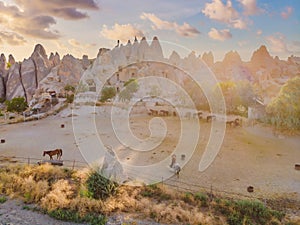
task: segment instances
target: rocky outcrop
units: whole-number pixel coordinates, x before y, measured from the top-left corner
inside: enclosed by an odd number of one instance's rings
[[[60,66],[59,64],[58,70],[57,72],[60,78],[62,83],[67,84],[71,84],[76,85],[79,81],[84,70],[83,70],[81,61],[78,59],[77,59],[71,55],[67,54],[69,55],[65,55],[61,61]]]
[[[3,75],[0,73],[0,101],[1,103],[3,99],[4,100],[6,96],[6,89]]]
[[[202,60],[211,68],[213,67],[214,63],[214,57],[212,52],[211,51],[207,53],[205,52],[202,56]]]
[[[10,100],[11,99],[15,97],[24,96],[27,94],[24,91],[21,80],[20,72],[21,64],[19,63],[15,63],[15,64],[11,66],[8,72],[8,79],[6,85],[6,99]]]
[[[31,56],[30,58],[33,62],[35,67],[36,72],[37,72],[36,76],[37,82],[38,82],[44,78],[50,71],[51,67],[51,64],[48,59],[46,52],[44,48],[41,44],[37,44],[34,49],[34,51]]]
[[[181,62],[181,59],[179,55],[176,51],[173,51],[170,56],[169,59],[169,63],[170,63],[175,66],[179,66]]]
[[[60,64],[60,57],[58,53],[56,52],[54,56],[54,53],[51,53],[49,57],[49,59],[50,67],[54,67]]]

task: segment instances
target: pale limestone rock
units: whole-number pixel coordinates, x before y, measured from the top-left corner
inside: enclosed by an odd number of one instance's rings
[[[57,72],[61,79],[61,82],[65,84],[70,84],[74,85],[78,83],[84,70],[83,71],[82,65],[79,59],[74,58],[73,56],[68,54],[64,56],[58,68],[58,72]]]
[[[207,65],[208,66],[211,68],[213,67],[214,63],[214,57],[212,52],[211,51],[207,53],[206,52],[203,54],[202,59]]]
[[[13,55],[10,54],[9,57],[8,62],[12,65],[16,64],[15,63],[15,60],[13,56]]]
[[[175,66],[179,66],[181,63],[181,59],[179,55],[176,51],[173,51],[170,56],[169,59],[169,63]]]
[[[143,61],[149,59],[149,55],[150,49],[149,45],[145,37],[143,37],[138,47],[138,51],[137,54],[138,52],[137,59],[139,61]]]
[[[149,50],[149,54],[148,59],[151,60],[163,61],[164,59],[162,48],[157,37],[154,37],[151,44],[150,45]]]
[[[34,64],[32,59],[29,58],[24,60],[21,65],[21,77],[22,83],[26,93],[27,99],[29,102],[32,98],[32,97],[34,94],[38,84],[37,81],[36,73]]]
[[[83,55],[82,58],[82,67],[85,71],[90,65],[90,62],[87,55]]]
[[[58,53],[56,52],[55,54],[51,52],[49,59],[50,65],[50,67],[54,67],[60,64],[60,57]]]
[[[1,73],[1,70],[0,72],[0,98],[1,100],[5,98],[5,85],[4,78]]]
[[[38,82],[44,78],[50,71],[51,67],[51,65],[48,59],[46,52],[44,48],[41,44],[37,44],[35,47],[34,51],[31,56],[30,58],[31,58],[36,66],[37,74],[37,80]]]
[[[2,53],[0,57],[0,73],[1,71],[3,75],[4,74],[6,69],[6,58],[4,54]]]
[[[25,96],[24,90],[22,86],[21,80],[19,72],[20,64],[18,63],[14,63],[16,64],[12,65],[10,69],[9,68],[8,79],[6,85],[6,98],[7,100],[11,100],[12,98],[21,96]]]

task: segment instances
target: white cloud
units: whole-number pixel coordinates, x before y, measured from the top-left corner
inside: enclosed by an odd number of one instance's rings
[[[152,22],[153,24],[152,28],[155,30],[175,30],[179,35],[187,37],[194,37],[201,33],[194,27],[187,23],[185,23],[182,25],[180,25],[175,22],[170,22],[159,18],[155,15],[150,13],[144,13],[139,17],[144,20],[148,20]]]
[[[140,38],[144,36],[143,32],[139,29],[130,24],[125,24],[121,25],[117,23],[115,23],[115,25],[110,29],[105,25],[103,25],[102,29],[100,32],[101,35],[107,39],[112,40],[119,40],[123,42],[125,42],[128,40],[133,39],[133,37],[135,37]]]
[[[78,41],[74,39],[70,39],[69,41],[68,39],[68,43],[74,47],[80,47],[81,45]]]
[[[257,7],[257,5],[256,0],[239,0],[239,1],[242,5],[244,9],[244,14],[247,15],[254,15],[259,13],[263,10]]]
[[[23,39],[25,37],[29,37],[45,39],[57,39],[61,37],[60,32],[51,27],[57,23],[56,18],[61,18],[69,20],[77,20],[86,18],[89,16],[84,12],[79,11],[82,10],[98,10],[99,8],[94,0],[63,0],[65,1],[49,0],[46,1],[42,0],[14,0],[15,5],[9,5],[0,0],[0,24],[6,32],[18,34]],[[8,44],[23,43],[18,41],[13,41]]]
[[[261,30],[257,30],[256,34],[259,36],[264,32]]]
[[[7,43],[14,46],[18,45],[22,45],[26,43],[26,40],[21,36],[16,33],[12,32],[8,32],[2,31],[0,33],[0,43],[6,42]]]
[[[270,47],[271,51],[279,53],[285,53],[289,52],[287,48],[286,41],[285,43],[285,38],[281,33],[277,33],[273,35],[271,35],[266,37],[266,40]]]
[[[291,7],[286,7],[284,11],[281,12],[281,17],[284,19],[288,19],[291,15],[293,12],[293,8]]]
[[[231,0],[227,0],[226,4],[225,4],[220,0],[212,0],[212,2],[210,3],[206,3],[204,8],[202,11],[203,14],[209,18],[220,22],[225,23],[232,27],[239,29],[244,29],[247,27],[247,23],[240,16],[238,12],[233,8]]]
[[[211,28],[211,30],[208,34],[210,38],[221,41],[224,41],[228,39],[232,38],[232,34],[231,34],[229,29],[218,30],[214,28]]]

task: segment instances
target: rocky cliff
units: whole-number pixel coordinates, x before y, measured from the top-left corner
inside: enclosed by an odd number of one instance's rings
[[[33,52],[29,58],[16,63],[14,57],[10,54],[7,62],[5,55],[1,53],[0,60],[0,98],[9,100],[15,97],[22,96],[26,98],[29,103],[36,93],[42,93],[53,89],[58,90],[62,90],[64,86],[68,84],[75,85],[77,84],[84,70],[88,68],[90,64],[90,61],[87,56],[83,56],[82,60],[74,58],[72,55],[65,55],[61,61],[58,53],[51,53],[49,59],[45,49],[41,44],[37,44],[35,47]],[[50,81],[49,83],[44,81]],[[51,81],[54,83],[51,85]]]
[[[260,86],[262,90],[268,92],[265,96],[270,97],[275,96],[280,87],[290,78],[300,74],[300,57],[290,56],[286,61],[270,55],[266,46],[262,46],[255,50],[249,62],[243,62],[238,52],[234,51],[229,51],[221,62],[215,62],[213,52],[205,53],[201,56],[197,56],[195,52],[192,52],[187,56],[183,58],[174,50],[168,59],[163,54],[162,48],[157,37],[154,37],[150,44],[144,37],[139,41],[135,38],[132,43],[130,40],[124,45],[119,43],[114,49],[100,48],[96,60],[90,60],[85,54],[80,60],[70,55],[66,55],[61,58],[58,53],[50,53],[49,59],[43,46],[39,44],[36,45],[33,52],[29,58],[25,59],[21,62],[16,62],[12,55],[9,55],[8,61],[3,53],[0,57],[0,99],[11,99],[18,96],[25,96],[29,102],[35,94],[46,92],[49,90],[61,91],[66,84],[77,85],[83,74],[87,80],[86,85],[92,80],[96,87],[101,83],[106,81],[101,80],[104,74],[114,74],[122,68],[134,63],[136,64],[125,71],[119,73],[125,80],[133,77],[144,76],[150,73],[157,74],[183,82],[184,79],[177,74],[176,70],[164,70],[164,68],[157,64],[156,67],[143,68],[136,62],[151,61],[164,62],[179,68],[192,74],[196,70],[208,66],[215,75],[220,81],[233,80],[247,80]]]

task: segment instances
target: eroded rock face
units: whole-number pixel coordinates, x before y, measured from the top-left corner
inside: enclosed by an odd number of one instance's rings
[[[22,83],[26,93],[27,99],[29,101],[31,100],[33,96],[38,85],[37,80],[35,66],[33,61],[30,57],[29,59],[25,59],[22,63],[21,68],[21,75]]]
[[[32,59],[35,65],[36,65],[37,75],[37,80],[38,82],[44,78],[50,71],[51,67],[51,65],[50,61],[49,61],[45,50],[43,46],[39,44],[38,43],[35,47],[34,51],[31,56],[30,59]]]
[[[55,53],[51,53],[49,58],[50,66],[53,67],[54,67],[60,64],[60,57],[58,53],[57,52],[54,54]]]
[[[82,64],[79,59],[74,58],[72,55],[65,55],[61,61],[61,62],[58,69],[58,74],[60,77],[62,82],[66,84],[77,84],[80,79],[82,74],[84,70],[82,67]]]
[[[1,72],[0,73],[0,100],[1,100],[5,99],[6,95],[5,91],[6,92],[6,90],[5,90],[6,86],[5,88],[4,78]]]
[[[205,52],[202,56],[202,60],[211,68],[213,67],[214,63],[214,57],[212,52],[211,51],[207,53]]]
[[[4,54],[2,53],[0,57],[0,73],[1,71],[3,75],[5,73],[6,65],[6,58]]]
[[[24,96],[25,96],[24,90],[22,86],[20,75],[19,71],[20,65],[19,63],[16,63],[10,67],[8,74],[8,79],[6,85],[6,99],[10,100],[15,97]]]

